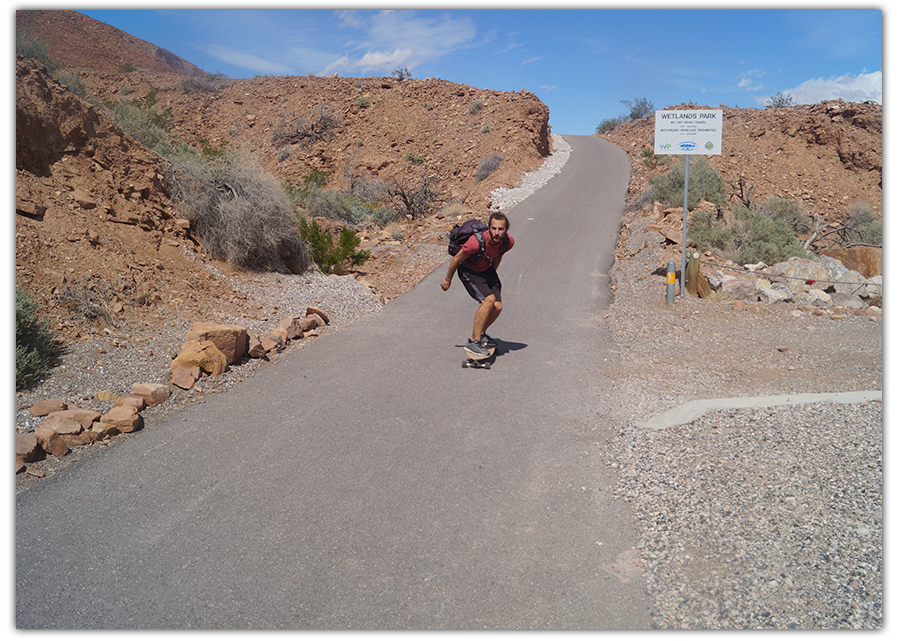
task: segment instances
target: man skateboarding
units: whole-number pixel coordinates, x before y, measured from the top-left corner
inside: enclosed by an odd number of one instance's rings
[[[510,220],[500,212],[491,213],[487,230],[474,233],[463,243],[451,261],[445,278],[441,284],[442,290],[447,291],[450,287],[454,272],[458,274],[460,279],[470,296],[480,303],[475,315],[472,335],[465,346],[468,350],[482,356],[488,356],[495,344],[485,331],[496,321],[502,310],[501,291],[502,284],[496,272],[504,253],[513,247],[515,241],[508,233]]]

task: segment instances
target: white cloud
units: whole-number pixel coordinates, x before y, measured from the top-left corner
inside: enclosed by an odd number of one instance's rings
[[[292,69],[286,65],[279,63],[266,60],[255,55],[239,51],[226,46],[216,45],[210,45],[201,49],[212,57],[224,63],[232,65],[258,73],[266,74],[281,75],[292,74]]]
[[[826,100],[842,99],[851,102],[873,101],[878,103],[882,103],[882,71],[877,71],[870,73],[862,73],[856,76],[847,75],[825,79],[821,78],[805,81],[796,87],[781,92],[791,96],[796,104],[814,104]]]
[[[737,84],[738,88],[744,89],[748,91],[757,91],[763,88],[763,85],[755,80],[755,79],[765,74],[757,69],[753,69],[741,73],[738,77],[739,79]]]
[[[359,53],[347,53],[328,65],[324,73],[332,73],[338,71],[390,71],[400,66],[412,68],[421,63],[442,57],[473,43],[477,29],[475,24],[469,17],[459,17],[451,12],[442,13],[437,17],[423,16],[413,11],[381,11],[370,14],[359,12],[340,12],[338,15],[343,27],[359,29],[362,33],[356,35],[354,50]]]
[[[541,59],[541,57],[532,57],[532,58],[522,61],[521,65],[525,65],[530,63],[535,62]]]

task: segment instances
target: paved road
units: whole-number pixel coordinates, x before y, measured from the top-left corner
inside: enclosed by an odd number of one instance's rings
[[[635,526],[622,507],[609,499],[612,477],[600,461],[606,428],[596,398],[607,382],[602,366],[611,344],[594,317],[608,302],[607,274],[631,169],[624,152],[593,137],[566,137],[574,150],[564,171],[510,213],[516,247],[502,262],[505,308],[492,333],[503,342],[491,371],[463,369],[461,343],[470,330],[475,307],[457,280],[446,294],[439,288],[443,267],[379,314],[304,347],[235,388],[151,426],[113,448],[85,459],[16,498],[16,621],[19,628],[611,629],[648,628],[650,619],[638,569]]]

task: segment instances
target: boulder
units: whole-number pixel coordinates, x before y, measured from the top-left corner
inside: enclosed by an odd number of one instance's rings
[[[174,369],[176,362],[179,366],[189,368],[198,367],[204,372],[211,376],[216,376],[226,371],[228,365],[227,356],[210,340],[191,340],[186,342],[172,363]]]
[[[808,292],[804,298],[800,299],[803,303],[815,307],[823,307],[832,305],[832,300],[830,295],[823,290],[813,288]]]
[[[117,427],[112,424],[99,421],[92,425],[91,431],[97,434],[99,439],[103,439],[110,438],[115,435],[120,433]]]
[[[137,396],[142,398],[148,406],[155,406],[161,404],[167,400],[170,394],[170,389],[168,385],[157,383],[141,383],[132,385],[132,395]]]
[[[69,448],[60,434],[51,427],[41,424],[35,430],[34,435],[42,450],[46,453],[55,456],[64,456],[69,452]]]
[[[833,285],[835,292],[847,294],[859,295],[863,295],[867,293],[868,279],[856,270],[847,270]]]
[[[70,448],[85,445],[96,441],[101,438],[99,434],[91,430],[85,430],[77,434],[61,435],[63,440]]]
[[[770,282],[764,279],[758,279],[755,283],[755,289],[760,301],[768,304],[772,304],[792,300],[793,296],[792,292],[786,287],[782,285],[773,286]]]
[[[330,322],[328,315],[323,311],[319,308],[314,306],[308,306],[306,312],[306,316],[318,315],[323,320],[326,325],[331,323]]]
[[[828,268],[820,262],[804,258],[792,257],[787,261],[775,264],[769,271],[769,281],[774,284],[783,283],[788,286],[794,294],[801,294],[815,288],[822,288],[830,286],[830,281]]]
[[[251,333],[249,336],[248,355],[252,358],[264,358],[266,354],[266,350],[263,346],[258,336]]]
[[[757,298],[756,288],[753,282],[749,280],[740,278],[732,278],[723,282],[719,291],[725,296],[737,300],[741,300],[751,302],[755,302]]]
[[[98,420],[101,414],[97,411],[78,408],[73,408],[54,412],[48,415],[48,418],[57,417],[71,420],[80,424],[83,429],[90,429],[94,421]]]
[[[139,412],[147,406],[146,402],[143,397],[131,395],[127,396],[123,396],[117,399],[113,405],[113,407],[126,406],[132,406]]]
[[[235,363],[247,353],[248,347],[248,333],[245,328],[237,326],[202,322],[193,324],[189,329],[186,338],[186,342],[199,341],[197,342],[211,341],[225,356],[229,365]]]
[[[845,307],[853,309],[865,310],[869,305],[859,296],[855,294],[851,294],[840,292],[835,292],[830,295],[831,301],[833,305]]]
[[[100,422],[112,425],[120,432],[127,433],[140,429],[142,422],[139,412],[133,405],[126,405],[117,406],[112,408],[100,418]]]
[[[179,364],[177,360],[173,360],[171,367],[172,375],[172,383],[178,387],[184,389],[191,389],[201,375],[201,369],[197,366],[189,367]]]
[[[878,275],[869,278],[865,296],[866,298],[882,297],[883,289],[883,275]]]
[[[270,336],[268,336],[260,339],[261,344],[264,349],[266,353],[277,352],[282,350],[284,346],[284,343]]]
[[[861,246],[853,246],[855,247],[843,248],[838,247],[822,250],[821,254],[838,260],[849,269],[857,271],[867,278],[882,274],[883,264],[883,251],[881,247]]]
[[[44,419],[40,425],[46,428],[51,429],[58,434],[77,434],[84,430],[84,428],[81,423],[71,418],[61,416],[57,413],[53,413]]]
[[[61,399],[48,399],[36,401],[31,408],[32,415],[36,417],[41,417],[46,416],[52,412],[66,410],[68,405]]]
[[[301,318],[294,317],[291,317],[280,320],[278,330],[283,330],[283,336],[285,340],[295,340],[303,337],[303,329],[301,326]]]
[[[16,455],[17,460],[21,459],[23,463],[32,462],[39,459],[42,453],[43,453],[34,434],[28,433],[17,433],[15,441]]]

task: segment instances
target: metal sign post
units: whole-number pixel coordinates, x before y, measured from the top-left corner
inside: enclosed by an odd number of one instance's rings
[[[685,169],[684,182],[684,200],[682,246],[682,264],[680,284],[681,291],[680,297],[685,298],[685,280],[688,202],[689,172],[689,155],[721,155],[722,121],[723,110],[656,110],[655,117],[654,153],[658,155],[684,154]]]

